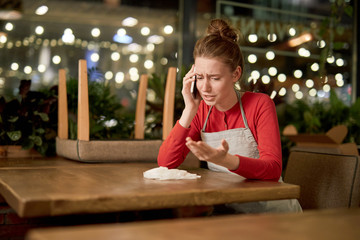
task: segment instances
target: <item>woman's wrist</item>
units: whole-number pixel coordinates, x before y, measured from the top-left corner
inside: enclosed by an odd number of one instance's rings
[[[185,128],[189,128],[193,118],[195,117],[196,113],[196,111],[190,110],[185,108],[183,111],[181,116],[179,120],[179,124],[183,127]]]
[[[232,171],[233,171],[239,168],[240,161],[238,156],[227,153],[227,154],[224,160],[224,165],[226,166],[223,166],[227,168]]]

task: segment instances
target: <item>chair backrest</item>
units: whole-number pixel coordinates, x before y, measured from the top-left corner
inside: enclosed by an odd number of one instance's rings
[[[177,70],[175,67],[171,67],[168,69],[168,73],[166,83],[164,99],[163,114],[163,130],[162,139],[165,140],[168,135],[173,127],[174,123],[173,124],[174,118],[174,110],[175,96],[176,78],[176,74]]]
[[[144,139],[145,124],[145,120],[146,100],[146,94],[148,82],[148,75],[144,74],[142,74],[140,78],[137,100],[136,105],[135,119],[134,136],[135,139]]]
[[[88,88],[87,65],[86,60],[79,60],[78,79],[78,118],[77,131],[78,140],[90,141],[89,116],[89,103]],[[163,138],[164,140],[173,127],[174,105],[175,96],[176,76],[176,67],[169,67],[165,91],[163,114]],[[58,137],[61,139],[68,139],[68,116],[67,101],[66,78],[65,69],[59,69],[59,87],[58,110]],[[145,128],[144,124],[145,118],[146,93],[148,82],[148,75],[142,74],[140,80],[140,84],[139,84],[137,100],[135,116],[135,126],[134,135],[135,139],[144,139],[144,132]]]
[[[67,99],[66,78],[66,74],[65,69],[60,69],[59,72],[59,77],[58,98],[58,137],[61,139],[68,139],[68,109]]]
[[[299,201],[303,209],[316,209],[329,208],[352,207],[359,207],[360,197],[360,179],[359,156],[351,155],[346,155],[318,152],[312,152],[297,150],[293,150],[290,154],[285,172],[284,181],[288,183],[300,185],[301,192]]]

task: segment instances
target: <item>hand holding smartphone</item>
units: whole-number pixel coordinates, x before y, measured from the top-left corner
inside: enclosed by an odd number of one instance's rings
[[[196,99],[198,90],[197,89],[196,85],[197,77],[195,74],[194,78],[195,76],[195,80],[192,82],[190,92],[191,90],[192,96],[195,100]],[[195,72],[195,67],[194,70]]]

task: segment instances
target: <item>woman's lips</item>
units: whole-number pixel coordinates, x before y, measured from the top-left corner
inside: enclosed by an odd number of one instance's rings
[[[214,99],[216,97],[213,95],[202,95],[202,98],[205,100],[210,101]]]

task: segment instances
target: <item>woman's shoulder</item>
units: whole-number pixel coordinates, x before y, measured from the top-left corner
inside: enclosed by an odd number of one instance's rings
[[[273,101],[270,97],[270,96],[264,93],[254,92],[245,92],[241,100],[244,108],[246,110],[252,109],[256,111],[265,111],[269,109],[275,110],[275,105]]]
[[[245,101],[257,101],[255,102],[261,101],[262,103],[262,101],[266,102],[271,101],[272,103],[272,100],[267,94],[258,92],[253,92],[247,91],[243,93],[242,100]]]

